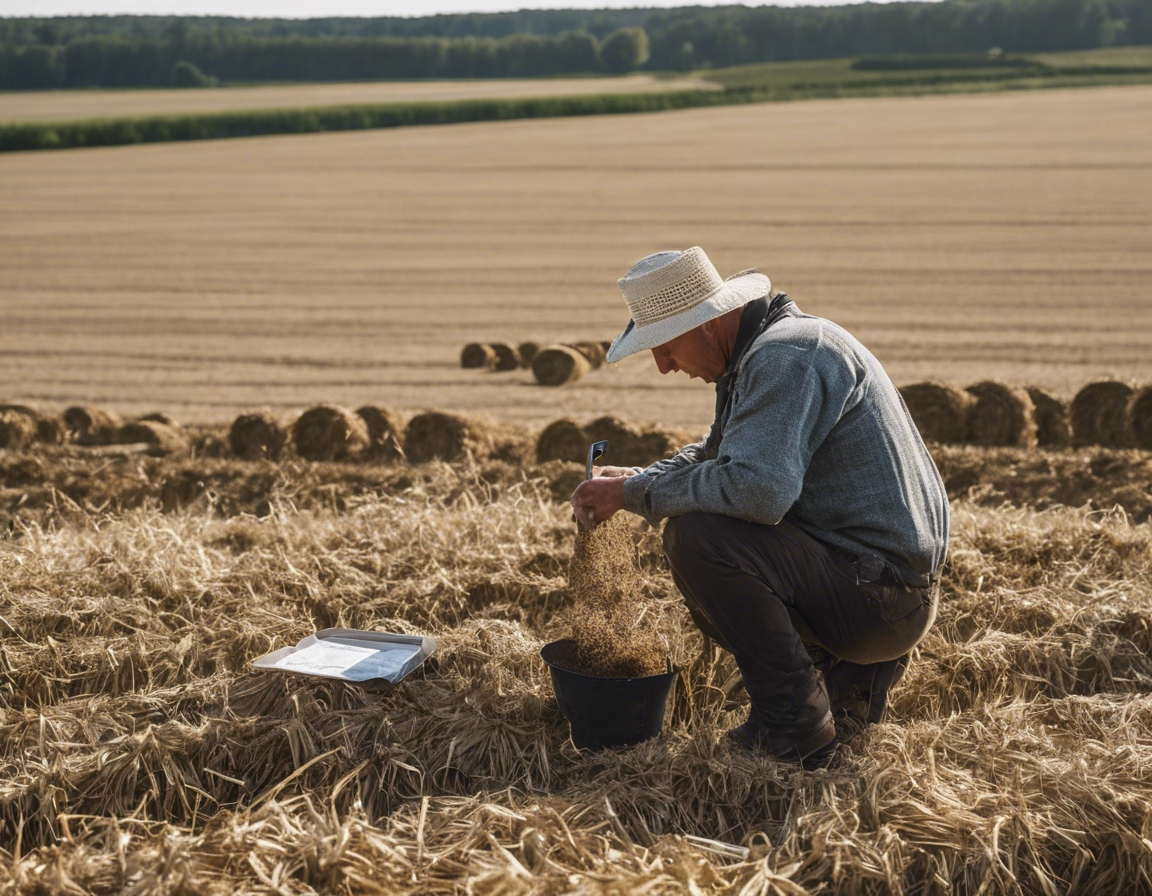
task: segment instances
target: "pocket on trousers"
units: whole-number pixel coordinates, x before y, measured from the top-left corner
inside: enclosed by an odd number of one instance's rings
[[[868,588],[880,605],[880,613],[886,623],[912,622],[917,614],[927,617],[930,605],[928,589],[917,589],[884,585],[870,584]]]

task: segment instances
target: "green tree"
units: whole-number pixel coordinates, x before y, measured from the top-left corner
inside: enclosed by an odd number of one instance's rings
[[[615,73],[626,73],[638,68],[649,58],[649,43],[647,34],[643,28],[632,27],[618,30],[609,35],[601,44],[599,50],[601,64],[605,70]]]
[[[173,86],[181,88],[197,88],[213,86],[213,79],[207,76],[193,64],[185,60],[180,60],[172,67],[171,80]]]

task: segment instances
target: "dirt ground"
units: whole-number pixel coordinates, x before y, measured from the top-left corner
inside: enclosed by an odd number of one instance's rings
[[[488,374],[458,369],[459,347],[468,340],[610,338],[627,320],[614,280],[642,255],[670,247],[704,246],[724,275],[755,265],[808,310],[843,323],[876,352],[898,384],[934,375],[966,382],[989,377],[1048,386],[1067,397],[1097,374],[1152,381],[1152,87],[944,97],[866,99],[718,108],[652,115],[532,121],[11,155],[0,158],[0,374],[6,398],[57,407],[83,400],[131,412],[163,408],[184,421],[221,420],[241,408],[265,404],[285,411],[321,401],[477,410],[526,421],[608,412],[678,426],[701,426],[710,418],[711,390],[680,375],[662,381],[647,357],[634,357],[558,391],[534,387],[525,373]]]
[[[588,78],[519,79],[270,85],[210,89],[20,91],[0,92],[0,122],[50,121],[113,117],[377,103],[583,95],[607,93],[662,91],[673,89],[720,89],[720,85],[690,77],[661,80],[645,74],[624,77]]]

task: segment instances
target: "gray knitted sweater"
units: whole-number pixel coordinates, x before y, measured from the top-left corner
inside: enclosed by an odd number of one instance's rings
[[[858,555],[880,559],[909,584],[925,584],[944,562],[949,534],[949,507],[942,480],[900,396],[877,359],[846,330],[829,321],[792,310],[753,341],[733,370],[727,412],[712,425],[722,429],[718,450],[710,457],[703,442],[688,446],[673,457],[651,465],[624,483],[626,508],[656,524],[664,518],[695,512],[717,513],[771,526],[786,517],[817,539]]]

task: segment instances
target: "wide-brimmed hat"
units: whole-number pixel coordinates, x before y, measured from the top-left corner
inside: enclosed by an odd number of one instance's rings
[[[745,271],[725,279],[721,277],[702,249],[694,247],[685,251],[664,251],[647,256],[632,267],[618,283],[631,314],[629,325],[613,342],[607,354],[607,361],[615,362],[631,354],[657,347],[706,322],[770,293],[771,285],[769,277],[756,271]]]

